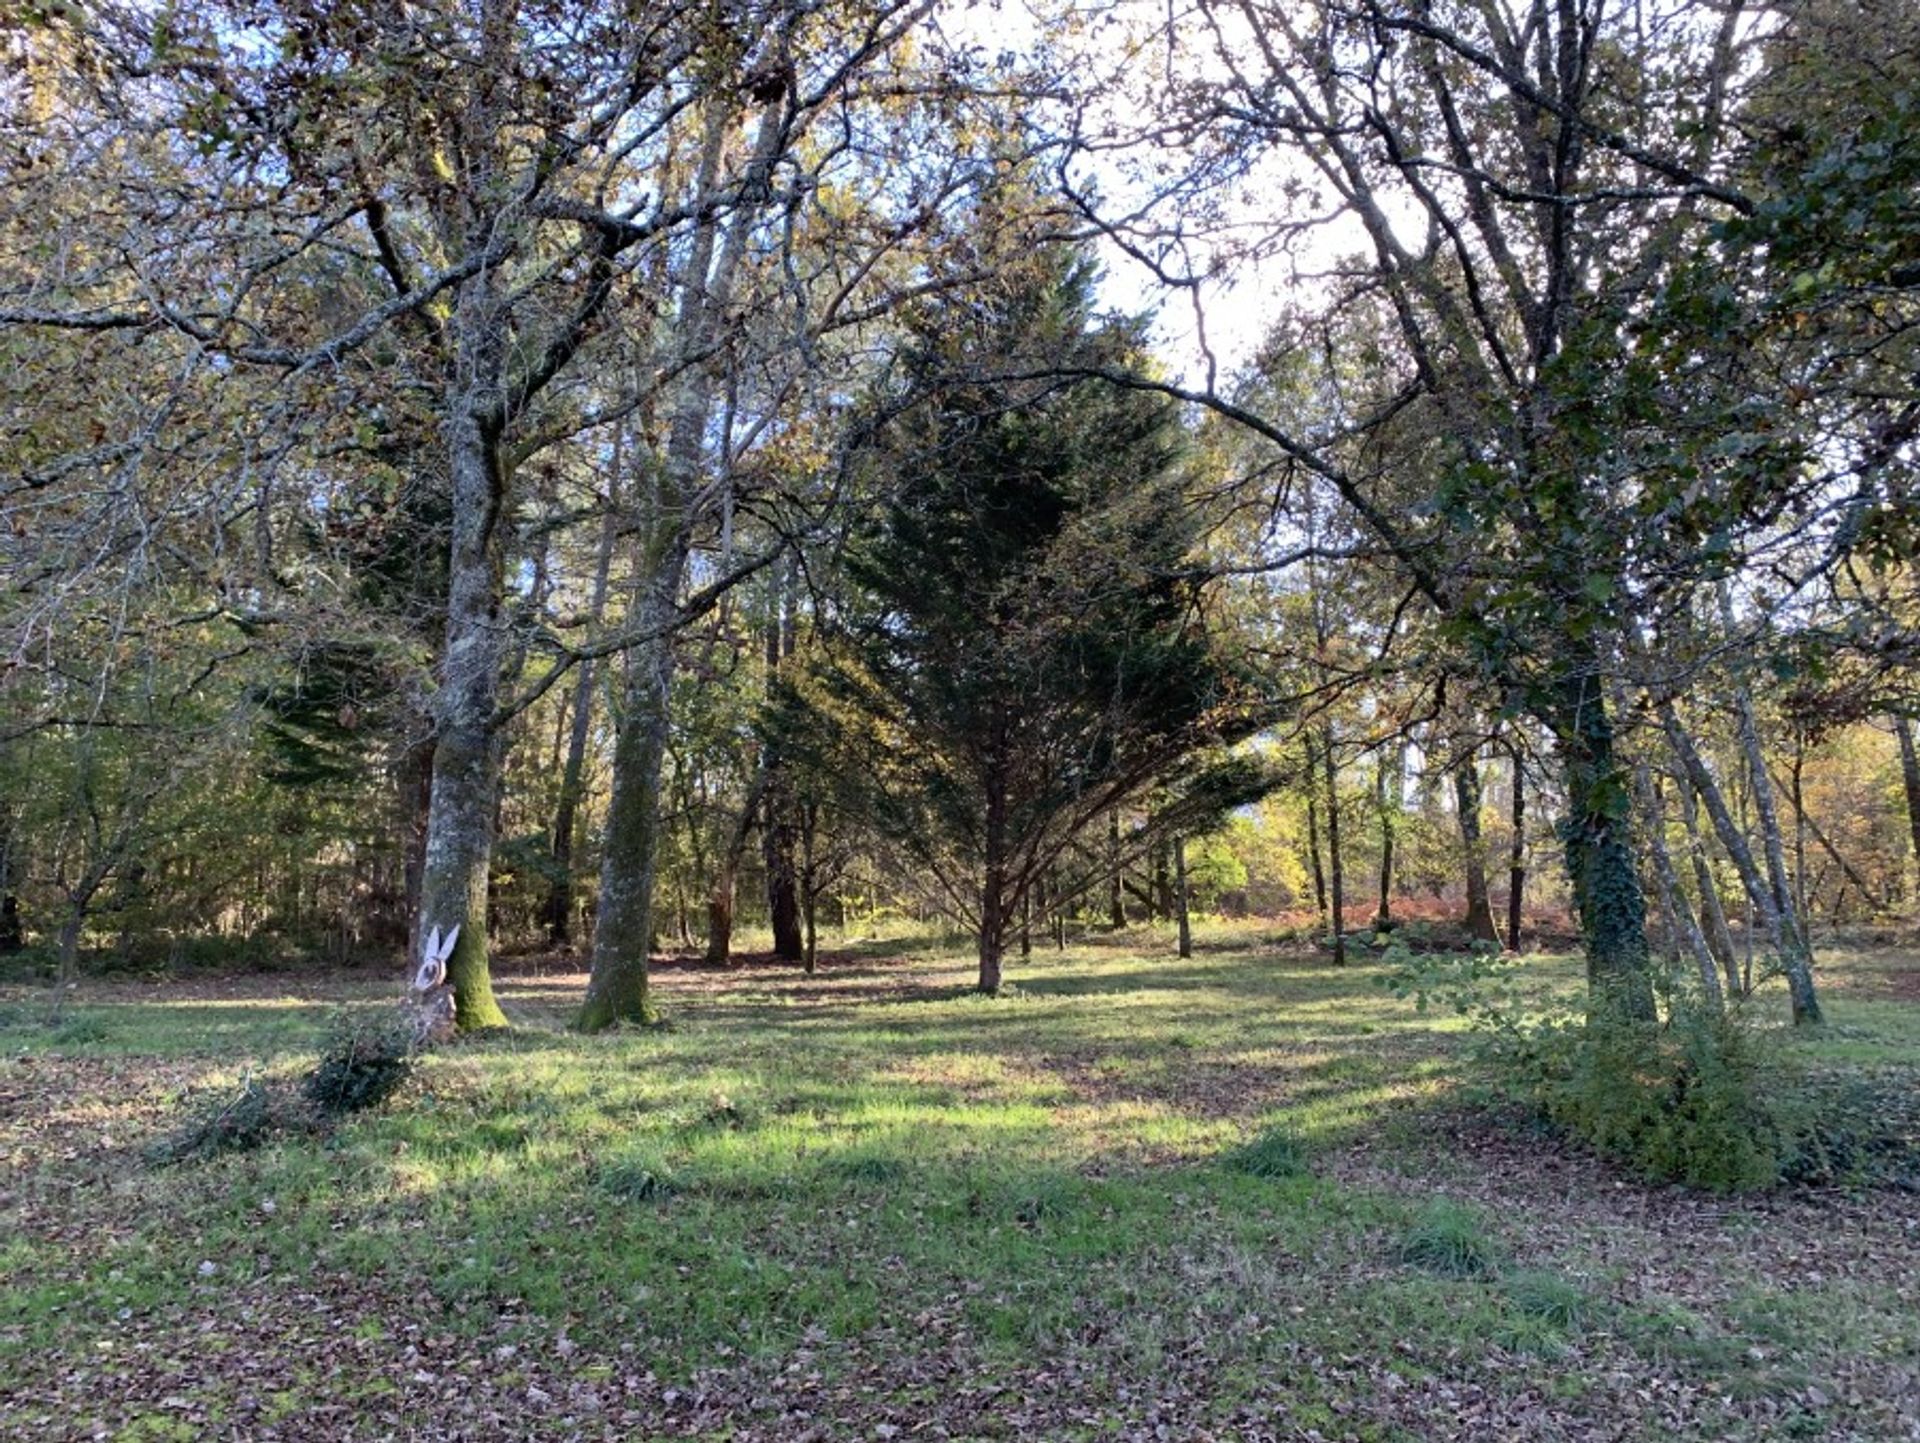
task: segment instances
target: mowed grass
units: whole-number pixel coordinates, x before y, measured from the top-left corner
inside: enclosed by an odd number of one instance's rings
[[[0,1435],[12,1437],[799,1436],[1104,1437],[1127,1433],[1384,1439],[1448,1436],[1488,1408],[1517,1419],[1513,1436],[1578,1437],[1646,1420],[1663,1437],[1899,1437],[1919,1420],[1920,1304],[1906,1263],[1920,1247],[1920,1208],[1902,1194],[1731,1203],[1642,1187],[1548,1139],[1461,1111],[1458,1022],[1392,997],[1369,961],[1342,968],[1249,931],[1215,933],[1186,961],[1155,932],[1020,963],[1012,996],[974,997],[958,951],[841,957],[812,980],[786,968],[662,971],[667,1027],[587,1039],[561,1028],[583,979],[560,973],[503,980],[515,1031],[446,1048],[390,1109],[337,1130],[188,1168],[153,1168],[142,1156],[188,1094],[308,1065],[334,1006],[390,1006],[388,981],[364,976],[97,990],[48,1027],[32,994],[0,1003]],[[1831,993],[1832,1025],[1809,1047],[1835,1065],[1902,1068],[1920,1062],[1920,1011],[1902,990],[1907,963],[1880,956]],[[1526,972],[1543,997],[1578,989],[1575,963],[1543,957]]]

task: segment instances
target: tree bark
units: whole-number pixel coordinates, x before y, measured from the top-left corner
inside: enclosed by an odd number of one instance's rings
[[[1397,777],[1390,776],[1389,747],[1383,747],[1376,764],[1375,779],[1375,799],[1381,834],[1381,860],[1379,874],[1378,905],[1374,920],[1376,930],[1384,932],[1392,928],[1391,900],[1398,795],[1390,796],[1390,781],[1397,782]]]
[[[668,740],[670,698],[674,667],[673,628],[679,615],[677,595],[685,556],[676,518],[661,518],[648,555],[642,557],[644,588],[633,612],[647,638],[629,653],[621,721],[616,733],[590,978],[587,993],[575,1025],[581,1031],[595,1031],[623,1022],[645,1025],[657,1019],[648,992],[648,971],[658,856],[662,765]]]
[[[1635,782],[1646,823],[1648,849],[1661,892],[1663,909],[1677,944],[1684,944],[1696,967],[1709,1008],[1717,1014],[1725,1008],[1716,960],[1705,936],[1687,902],[1666,843],[1664,805],[1645,762],[1635,765]]]
[[[1688,835],[1689,850],[1696,889],[1699,893],[1703,935],[1724,975],[1727,995],[1738,997],[1742,992],[1740,971],[1731,933],[1698,824],[1698,799],[1690,778],[1683,772],[1677,780],[1681,796],[1682,820]]]
[[[1467,909],[1464,926],[1472,938],[1497,944],[1500,940],[1491,909],[1481,817],[1482,793],[1481,780],[1475,756],[1469,751],[1454,772],[1456,805],[1463,846],[1463,866],[1465,874]]]
[[[463,1031],[507,1025],[492,991],[488,962],[487,918],[500,742],[494,721],[502,659],[500,601],[504,546],[506,481],[499,418],[489,409],[498,393],[501,337],[485,334],[496,317],[492,277],[484,275],[464,284],[459,307],[464,314],[463,371],[478,378],[450,408],[448,431],[452,492],[452,531],[446,640],[439,689],[434,698],[435,742],[417,931],[461,929],[446,975],[455,997],[457,1026]]]
[[[1333,957],[1335,965],[1344,966],[1347,960],[1344,932],[1344,878],[1340,846],[1340,816],[1334,728],[1330,720],[1324,726],[1321,739],[1327,804],[1329,907],[1332,932]]]
[[[1170,864],[1171,860],[1169,843],[1162,841],[1154,845],[1151,883],[1149,921],[1159,921],[1171,918],[1175,910]]]
[[[1109,925],[1115,931],[1124,929],[1127,925],[1122,874],[1120,821],[1118,809],[1109,811]]]
[[[1321,928],[1328,926],[1328,900],[1327,883],[1321,855],[1318,820],[1318,802],[1312,791],[1317,785],[1317,768],[1312,751],[1308,750],[1308,779],[1309,793],[1307,799],[1308,847],[1313,882],[1316,913]]]
[[[1192,944],[1190,922],[1190,902],[1183,836],[1176,836],[1173,841],[1174,901],[1177,914],[1178,942],[1178,957],[1191,958]]]
[[[578,808],[583,795],[584,764],[591,726],[596,670],[593,659],[581,661],[575,684],[562,780],[550,837],[550,853],[555,873],[542,909],[548,937],[553,946],[571,944],[574,903],[574,861]],[[602,525],[589,604],[589,630],[597,633],[604,616],[612,558],[618,533],[618,516],[625,463],[625,426],[615,432],[607,510]]]
[[[590,1032],[623,1021],[648,1022],[654,1018],[646,981],[657,867],[661,771],[666,751],[674,660],[673,635],[681,621],[679,592],[691,546],[694,518],[689,512],[699,488],[715,380],[704,360],[730,299],[733,280],[746,247],[749,216],[737,212],[723,247],[718,219],[710,217],[698,225],[690,248],[677,323],[675,395],[671,404],[665,454],[655,472],[647,540],[640,554],[635,615],[641,640],[630,654],[624,715],[617,733],[592,970],[587,995],[575,1025]],[[694,194],[701,209],[715,196],[733,114],[731,98],[717,94],[709,99],[707,126]],[[747,180],[765,175],[779,143],[780,129],[772,112],[764,116]]]
[[[1761,746],[1750,692],[1743,680],[1736,680],[1734,690],[1738,732],[1760,827],[1768,871],[1783,938],[1781,961],[1788,983],[1793,1021],[1797,1025],[1818,1024],[1822,1016],[1813,974],[1813,956],[1804,918],[1798,915],[1786,867],[1783,838],[1772,788]],[[1722,617],[1731,633],[1734,620],[1729,590],[1723,582],[1719,592]]]
[[[763,813],[762,843],[774,955],[782,960],[799,961],[806,955],[796,875],[797,830],[793,818],[794,801],[781,758],[769,751],[763,760],[766,777]],[[794,561],[790,557],[782,572],[766,638],[767,683],[770,691],[775,685],[784,659],[792,656],[794,631],[793,608]]]
[[[1900,752],[1903,784],[1916,877],[1920,879],[1920,748],[1916,747],[1914,727],[1911,719],[1903,715],[1893,718]],[[1920,900],[1920,882],[1916,883],[1915,897]]]
[[[1521,947],[1521,933],[1526,873],[1526,824],[1524,758],[1519,740],[1515,738],[1510,741],[1512,780],[1510,823],[1512,835],[1510,844],[1507,910],[1507,945],[1510,950],[1517,953]]]

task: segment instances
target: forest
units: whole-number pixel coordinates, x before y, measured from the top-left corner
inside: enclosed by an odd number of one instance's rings
[[[1920,12],[1907,0],[1008,0],[14,0],[0,20],[0,1436],[43,1438],[1920,1438]]]

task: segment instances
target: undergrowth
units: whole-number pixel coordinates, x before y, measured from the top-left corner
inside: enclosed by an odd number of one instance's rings
[[[1497,1098],[1522,1104],[1556,1127],[1649,1179],[1723,1193],[1765,1189],[1788,1183],[1904,1183],[1918,1175],[1912,1120],[1896,1095],[1856,1076],[1837,1085],[1817,1077],[1738,1005],[1722,1011],[1682,985],[1667,989],[1659,1025],[1539,1009],[1523,994],[1510,960],[1482,952],[1469,957],[1400,956],[1385,985],[1424,1008],[1437,999],[1468,1019],[1475,1040],[1470,1055]]]

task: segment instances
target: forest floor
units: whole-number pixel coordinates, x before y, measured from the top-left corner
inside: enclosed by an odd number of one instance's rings
[[[775,965],[659,969],[668,1027],[583,1040],[560,1029],[584,979],[557,962],[509,969],[501,992],[516,1029],[445,1048],[386,1110],[338,1128],[192,1166],[152,1166],[145,1149],[178,1120],[183,1097],[309,1066],[333,1004],[387,1007],[396,979],[366,973],[90,986],[52,1027],[43,992],[0,991],[0,1435],[10,1439],[1353,1439],[1920,1439],[1920,1194],[1885,1189],[1721,1198],[1650,1186],[1466,1099],[1454,1020],[1420,1012],[1383,989],[1377,963],[1339,968],[1246,931],[1212,933],[1182,962],[1162,934],[1140,931],[1013,965],[1016,993],[993,1001],[969,995],[964,956],[928,946],[836,953],[814,979]],[[1835,956],[1825,972],[1831,1022],[1806,1048],[1830,1063],[1920,1078],[1920,956],[1881,951]],[[1291,1176],[1253,1176],[1236,1150],[1273,1135],[1293,1140],[1303,1166]],[[1403,1260],[1424,1228],[1466,1249],[1453,1274]],[[1524,964],[1544,988],[1575,988],[1574,964],[1549,957]]]

